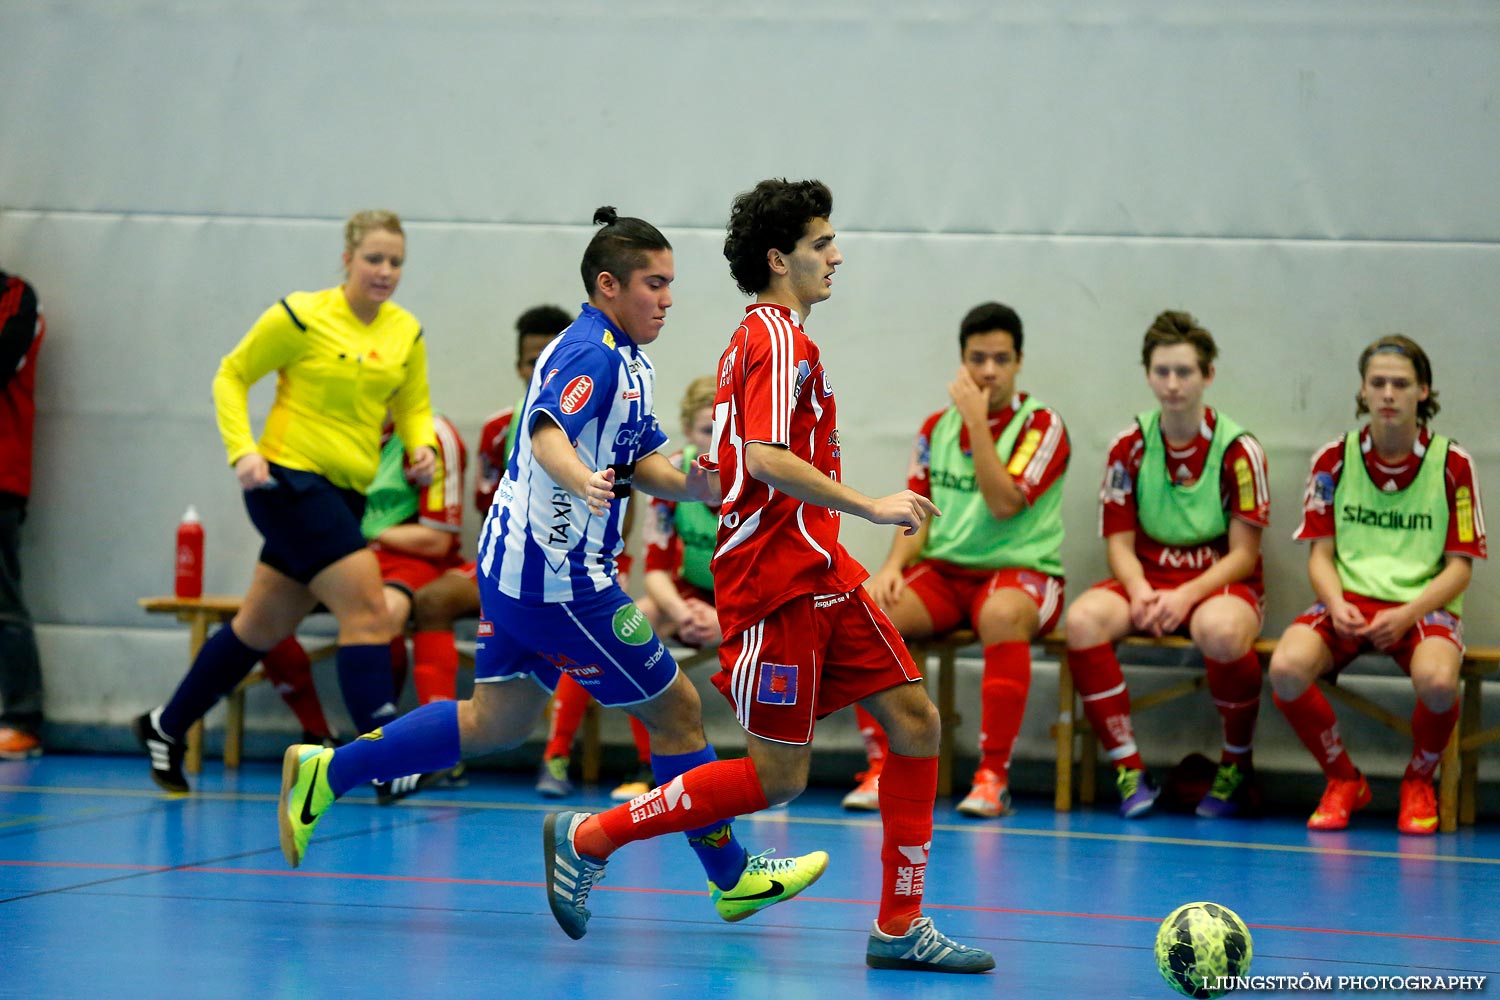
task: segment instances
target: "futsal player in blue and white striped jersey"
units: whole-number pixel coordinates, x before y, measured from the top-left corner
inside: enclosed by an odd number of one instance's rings
[[[583,256],[582,275],[589,297],[580,317],[543,352],[533,373],[515,447],[480,535],[478,569],[482,613],[476,649],[475,691],[471,701],[431,703],[334,751],[310,744],[290,747],[284,756],[279,818],[284,855],[296,867],[321,814],[346,790],[367,781],[450,768],[462,758],[517,745],[529,735],[563,673],[570,675],[603,705],[622,707],[645,723],[651,739],[653,776],[660,786],[717,757],[704,736],[698,694],[616,579],[615,561],[623,545],[621,526],[633,485],[665,500],[718,501],[718,484],[696,467],[678,471],[660,450],[667,440],[653,413],[654,375],[641,347],[656,341],[664,324],[675,276],[671,245],[652,224],[602,208],[593,217],[598,229]],[[711,897],[720,916],[733,922],[799,893],[820,876],[828,860],[823,852],[783,859],[747,855],[727,821],[686,833],[708,876]],[[594,879],[594,869],[570,872],[548,868],[549,898],[553,879]]]

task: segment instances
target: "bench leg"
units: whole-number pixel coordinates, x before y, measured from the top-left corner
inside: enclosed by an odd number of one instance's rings
[[[937,794],[938,798],[952,795],[957,725],[960,721],[956,708],[956,676],[955,653],[952,648],[944,648],[939,654],[938,701],[941,724]],[[929,666],[925,657],[922,666],[925,674]]]
[[[1059,698],[1057,719],[1053,728],[1056,750],[1056,763],[1054,809],[1059,812],[1072,811],[1073,748],[1074,744],[1075,692],[1067,661],[1067,656],[1065,652],[1059,656],[1058,683]]]
[[[1096,801],[1098,761],[1098,740],[1092,728],[1082,724],[1080,728],[1079,783],[1079,800],[1082,805],[1091,805]]]
[[[1455,726],[1441,757],[1439,788],[1439,828],[1441,832],[1450,833],[1456,831],[1458,823],[1459,773],[1459,727]]]
[[[245,693],[248,687],[256,683],[266,680],[263,670],[257,666],[239,683],[226,699],[226,728],[223,758],[226,769],[234,770],[239,768],[242,760],[245,714]]]
[[[1463,739],[1480,730],[1482,722],[1482,677],[1474,676],[1465,679],[1460,721],[1457,728],[1460,740],[1458,802],[1458,822],[1472,826],[1476,821],[1477,802],[1478,748],[1462,750]]]

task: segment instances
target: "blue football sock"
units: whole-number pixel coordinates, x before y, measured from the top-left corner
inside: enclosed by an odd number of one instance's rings
[[[233,690],[263,656],[263,651],[254,650],[243,643],[227,624],[206,640],[189,671],[162,710],[158,724],[163,734],[180,742],[191,725],[202,717],[223,696]]]
[[[389,644],[339,645],[336,657],[338,679],[347,709],[358,733],[368,733],[393,719],[397,714]]]
[[[337,749],[327,769],[327,779],[334,794],[340,796],[353,787],[371,781],[385,781],[411,774],[443,770],[455,766],[461,759],[457,701],[438,701],[418,708],[400,718]]]
[[[710,826],[685,832],[689,844],[697,855],[709,879],[722,889],[730,889],[737,883],[746,865],[746,850],[735,838],[730,820],[725,820]],[[699,766],[718,760],[713,747],[707,746],[699,751],[676,755],[651,755],[652,775],[658,787],[666,784],[676,777]]]

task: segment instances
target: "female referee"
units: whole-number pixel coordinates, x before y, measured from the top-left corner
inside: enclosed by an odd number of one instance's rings
[[[344,284],[320,291],[292,293],[269,308],[222,363],[213,383],[218,425],[251,519],[265,541],[239,613],[207,641],[170,700],[135,720],[135,733],[150,755],[153,779],[164,789],[181,794],[190,791],[182,770],[186,731],[321,602],[338,621],[337,671],[347,707],[360,733],[371,731],[396,713],[388,650],[391,637],[377,561],[360,531],[366,489],[377,469],[383,418],[388,405],[408,452],[412,481],[430,483],[438,464],[428,390],[426,349],[418,319],[390,300],[400,280],[405,257],[405,234],[395,213],[377,210],[356,213],[345,223]],[[248,411],[249,387],[274,370],[278,373],[277,393],[258,443],[252,436]]]

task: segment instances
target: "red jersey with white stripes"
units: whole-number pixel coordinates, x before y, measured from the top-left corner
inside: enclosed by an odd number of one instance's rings
[[[1071,455],[1070,444],[1060,415],[1049,407],[1040,407],[1027,417],[1016,440],[1016,445],[1010,456],[1004,456],[1007,464],[1024,455],[1022,470],[1010,474],[1029,505],[1052,487],[1067,469]],[[907,488],[931,499],[931,441],[934,428],[948,409],[944,409],[931,414],[923,423],[916,437],[907,473]],[[1010,404],[1000,411],[988,414],[989,429],[992,439],[998,439],[1030,394],[1018,393]],[[966,456],[971,453],[968,427],[960,428],[959,447]],[[1033,430],[1041,444],[1028,444],[1029,435]]]
[[[1183,547],[1165,545],[1147,534],[1139,524],[1135,489],[1144,456],[1145,439],[1139,422],[1134,422],[1111,443],[1106,461],[1106,470],[1100,494],[1101,536],[1105,537],[1125,531],[1135,531],[1135,552],[1148,576],[1158,573],[1197,575],[1228,552],[1228,532],[1203,546]],[[1262,446],[1247,432],[1228,445],[1218,472],[1221,501],[1229,516],[1259,528],[1268,527],[1270,502],[1267,463]],[[1175,484],[1190,485],[1209,472],[1205,467],[1218,417],[1212,408],[1206,408],[1199,435],[1185,448],[1166,447],[1169,474]],[[1246,582],[1259,587],[1263,568],[1259,559]],[[1244,466],[1248,475],[1240,476],[1236,466]]]
[[[713,569],[718,612],[724,636],[732,636],[761,621],[789,599],[806,594],[842,594],[857,588],[869,574],[838,542],[838,512],[797,500],[751,477],[745,469],[745,447],[756,442],[782,447],[837,482],[841,477],[841,454],[832,382],[821,364],[818,346],[803,332],[798,315],[787,307],[769,303],[752,304],[721,358],[714,412],[714,439],[705,466],[720,471],[723,498]]]
[[[1487,545],[1478,480],[1472,456],[1450,439],[1445,466],[1445,485],[1449,514],[1445,552],[1480,559],[1487,558]],[[1336,523],[1332,497],[1343,472],[1345,439],[1341,436],[1323,447],[1314,457],[1304,498],[1302,519],[1293,539],[1304,541],[1335,537]],[[1409,487],[1415,479],[1433,435],[1428,428],[1421,429],[1413,452],[1394,464],[1383,462],[1372,447],[1369,429],[1367,425],[1361,432],[1360,444],[1366,467],[1372,480],[1388,491],[1398,491]]]

